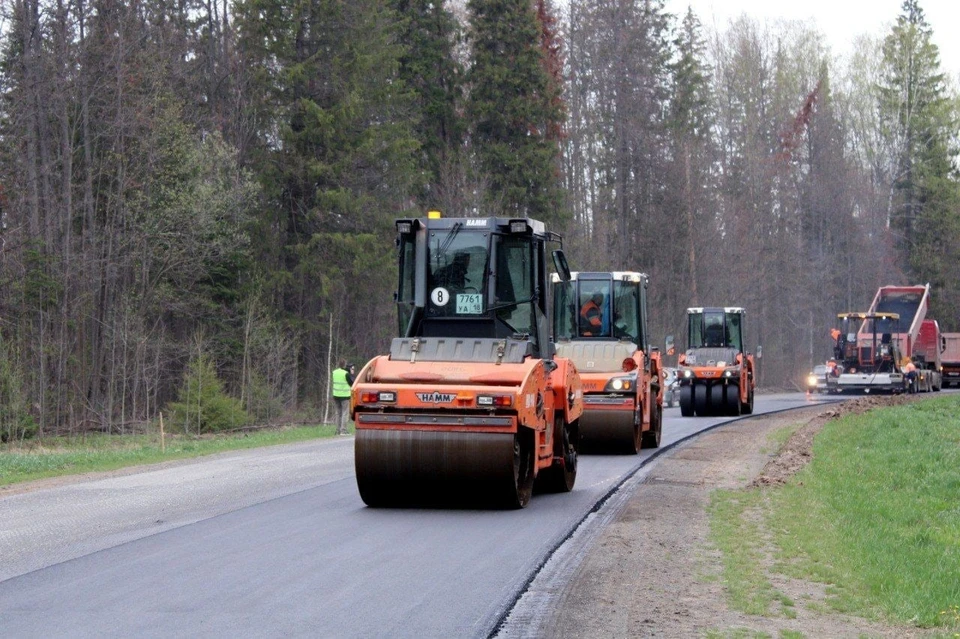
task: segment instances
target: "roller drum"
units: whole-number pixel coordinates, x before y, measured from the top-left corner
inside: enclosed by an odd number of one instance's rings
[[[634,411],[591,410],[584,409],[580,422],[580,442],[582,451],[605,452],[620,452],[630,454],[634,454],[640,451],[640,428],[635,422]]]
[[[355,464],[358,487],[363,501],[371,506],[436,505],[455,506],[477,504],[516,507],[517,491],[514,433],[480,433],[437,431],[361,429],[357,431],[355,443]]]

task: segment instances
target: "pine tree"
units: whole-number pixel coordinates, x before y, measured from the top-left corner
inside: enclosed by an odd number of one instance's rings
[[[711,137],[711,130],[715,115],[713,111],[710,70],[705,61],[705,46],[702,38],[700,21],[689,7],[674,43],[678,56],[671,66],[672,86],[668,126],[670,130],[679,185],[678,211],[684,239],[679,244],[684,247],[685,263],[675,265],[677,271],[686,273],[685,281],[689,284],[690,302],[696,304],[699,300],[697,265],[697,247],[700,243],[698,230],[710,226],[709,191],[717,185],[711,175],[711,166],[715,153]]]
[[[226,394],[222,381],[218,377],[214,363],[205,355],[201,355],[192,360],[185,371],[177,402],[171,402],[168,407],[172,426],[188,434],[201,434],[226,430],[242,426],[250,420],[240,401]]]
[[[544,29],[530,0],[469,0],[473,65],[468,76],[470,89],[467,110],[472,127],[471,136],[472,151],[489,182],[488,202],[491,208],[501,208],[500,214],[535,216],[551,226],[562,224],[566,216],[563,210],[558,166],[559,148],[557,140],[551,138],[563,116],[542,46]]]
[[[413,96],[398,75],[403,48],[397,40],[397,15],[384,0],[243,0],[237,4],[236,24],[247,67],[255,71],[253,92],[263,97],[256,106],[260,140],[254,161],[267,195],[260,225],[261,260],[275,305],[283,309],[301,344],[297,379],[305,398],[314,399],[323,392],[324,366],[320,356],[330,339],[327,318],[337,316],[333,341],[342,342],[347,331],[372,317],[375,321],[366,325],[372,335],[380,335],[391,322],[376,310],[388,296],[392,274],[382,270],[381,255],[389,254],[390,226],[395,216],[407,214],[421,179],[415,158],[420,146],[413,133],[417,119]],[[324,248],[338,257],[318,253],[313,238],[319,235],[341,238],[370,233],[381,243],[361,253],[350,253],[357,246],[348,242]],[[365,277],[347,280],[348,266],[357,264]],[[352,293],[349,307],[333,293],[346,290]]]
[[[462,96],[463,68],[455,54],[455,48],[461,37],[459,25],[442,0],[392,0],[391,4],[399,17],[398,41],[404,44],[404,50],[400,57],[399,77],[413,92],[419,117],[415,127],[415,134],[421,145],[419,156],[419,169],[424,176],[420,198],[423,207],[436,206],[436,195],[444,164],[454,162],[461,149],[465,124],[458,110]]]
[[[948,166],[943,156],[949,152],[950,125],[943,73],[939,70],[939,52],[932,40],[932,31],[917,0],[904,0],[896,23],[882,44],[884,72],[880,92],[881,127],[891,141],[896,154],[889,186],[888,224],[897,234],[902,255],[907,259],[916,248],[914,233],[918,221],[923,215],[922,206],[933,194],[924,194],[924,180],[937,180],[937,166],[942,170]]]

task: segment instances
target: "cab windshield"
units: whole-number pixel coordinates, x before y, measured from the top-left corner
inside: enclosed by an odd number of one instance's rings
[[[490,234],[473,231],[461,232],[459,225],[447,230],[431,232],[428,245],[427,302],[427,317],[465,317],[483,315],[486,309],[484,304],[485,282],[488,264]]]
[[[688,340],[689,348],[731,348],[742,352],[742,339],[741,314],[719,310],[706,310],[701,313],[690,313],[689,318],[689,331]]]
[[[623,339],[639,344],[640,336],[640,325],[638,287],[636,283],[605,280],[580,279],[554,284],[554,338],[564,340],[590,338]]]

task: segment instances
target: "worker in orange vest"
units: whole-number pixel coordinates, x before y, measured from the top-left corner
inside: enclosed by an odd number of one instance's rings
[[[602,310],[603,294],[600,292],[595,292],[582,306],[580,310],[580,324],[582,336],[600,336],[603,324],[602,319]]]

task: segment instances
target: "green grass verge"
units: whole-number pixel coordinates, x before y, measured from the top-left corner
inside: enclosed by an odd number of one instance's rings
[[[165,449],[161,449],[159,434],[143,435],[116,435],[88,434],[84,436],[45,438],[41,441],[29,441],[22,444],[0,444],[0,486],[40,479],[83,473],[109,471],[127,467],[202,456],[228,451],[304,441],[334,435],[336,427],[329,425],[281,428],[257,431],[204,436],[199,438],[168,434],[165,439]]]
[[[765,555],[768,544],[763,519],[766,497],[764,491],[748,490],[717,490],[712,494],[709,508],[711,540],[722,553],[722,577],[733,608],[747,614],[763,616],[777,615],[789,618],[795,618],[793,601],[774,587],[767,577]]]
[[[734,609],[749,614],[765,616],[776,614],[790,618],[794,617],[794,603],[787,597],[775,589],[769,580],[764,565],[769,541],[764,520],[767,497],[765,492],[753,490],[718,490],[712,494],[709,510],[711,540],[722,553],[722,578]],[[777,452],[802,425],[795,424],[770,433],[763,452]]]
[[[772,553],[774,569],[796,578],[826,584],[828,608],[866,618],[875,618],[927,628],[960,629],[960,399],[943,396],[828,422],[815,441],[812,463],[784,487],[773,489],[716,492],[711,507],[711,530],[714,543],[723,553],[723,574],[735,609],[756,614],[772,614],[777,592],[769,585],[760,553]]]

